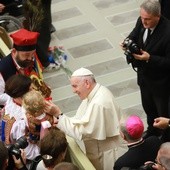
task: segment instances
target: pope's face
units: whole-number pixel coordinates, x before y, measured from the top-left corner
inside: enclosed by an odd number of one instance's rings
[[[140,12],[140,16],[141,16],[142,23],[145,29],[146,27],[146,29],[149,28],[153,28],[158,24],[160,17],[161,16],[156,16],[152,14],[148,13],[143,9],[141,8]]]
[[[16,51],[15,59],[19,66],[25,68],[26,68],[32,65],[33,63],[35,50],[31,50],[33,51],[24,52],[26,51]]]
[[[71,77],[70,81],[72,88],[73,93],[75,93],[79,96],[81,100],[83,100],[88,96],[89,92],[88,86],[85,79],[82,79],[82,77]]]

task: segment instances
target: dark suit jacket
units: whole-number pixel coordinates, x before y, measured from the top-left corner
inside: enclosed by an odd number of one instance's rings
[[[135,27],[129,36],[132,39],[139,45],[139,47],[150,54],[150,58],[148,62],[144,61],[135,60],[135,61],[138,71],[137,76],[138,74],[138,84],[141,86],[147,84],[149,85],[151,90],[153,90],[153,92],[158,93],[161,95],[165,94],[170,88],[170,21],[166,19],[163,17],[161,17],[159,22],[155,29],[154,30],[149,40],[147,45],[143,48],[143,34],[145,30],[141,21],[141,20],[140,16]]]
[[[0,73],[1,73],[4,80],[6,82],[8,78],[17,73],[18,75],[18,70],[17,70],[11,55],[10,53],[9,55],[3,58],[0,63]]]
[[[170,9],[169,11],[170,5],[170,0],[159,0],[159,1],[161,5],[161,11],[162,15],[166,17],[166,18],[170,20]]]

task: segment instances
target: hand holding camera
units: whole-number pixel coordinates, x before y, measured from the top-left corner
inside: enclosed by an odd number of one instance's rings
[[[121,45],[122,49],[126,52],[124,54],[126,55],[126,59],[128,64],[133,63],[134,59],[135,59],[133,55],[134,54],[141,54],[140,49],[136,43],[132,40],[130,38],[126,38]]]
[[[150,57],[150,54],[145,51],[141,50],[140,49],[141,54],[133,54],[134,58],[138,60],[139,60],[143,61],[141,60],[146,61],[148,62]]]
[[[26,164],[26,156],[24,150],[20,149],[21,153],[21,158],[17,159],[15,155],[12,155],[15,165],[16,168],[19,169],[23,168]]]
[[[23,136],[21,137],[13,144],[7,146],[8,151],[9,155],[8,168],[7,166],[6,170],[12,170],[15,166],[19,166],[19,167],[23,166],[24,168],[25,164],[25,161],[24,163],[25,157],[22,149],[25,149],[28,145],[27,138],[24,136]]]
[[[128,64],[133,63],[135,59],[138,60],[142,61],[140,60],[148,61],[150,57],[150,54],[145,51],[144,51],[141,49],[140,48],[132,39],[128,38],[127,38],[123,41],[124,42],[120,44],[122,48],[125,52],[124,54],[126,55],[127,62]]]

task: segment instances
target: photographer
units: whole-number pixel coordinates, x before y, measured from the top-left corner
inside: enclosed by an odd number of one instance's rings
[[[137,74],[137,78],[138,84],[140,88],[142,105],[146,113],[147,117],[148,128],[144,136],[146,138],[153,135],[160,136],[163,134],[158,128],[153,127],[154,119],[161,116],[164,117],[168,117],[168,104],[170,84],[170,73],[169,75],[170,69],[170,22],[165,18],[161,14],[161,10],[160,3],[156,0],[145,0],[140,7],[140,16],[138,19],[135,27],[129,35],[128,38],[134,42],[131,45],[135,43],[139,48],[140,52],[135,54],[132,50],[131,57],[132,57],[131,64],[136,68]],[[123,45],[122,49],[125,50],[128,48],[122,44]]]
[[[161,170],[169,170],[170,168],[170,142],[165,142],[167,143],[163,143],[160,148],[157,155],[156,162],[156,163],[153,167],[154,169]]]
[[[155,160],[155,162],[151,162],[151,161],[146,162],[144,166],[140,167],[139,170],[169,170],[170,168],[170,142],[165,142],[167,143],[163,143],[160,147],[159,152],[158,150],[157,156]]]
[[[14,155],[12,156],[15,164],[15,167],[19,170],[28,170],[26,166],[26,156],[24,150],[21,150],[21,158],[17,159]]]
[[[129,167],[124,167],[120,170],[170,170],[170,142],[165,142],[167,143],[163,143],[160,147],[158,151],[157,156],[154,162],[150,161],[145,162],[145,164],[136,169],[133,169]]]
[[[2,170],[6,170],[8,166],[9,162],[10,164],[9,159],[8,150],[4,143],[1,141],[0,142],[0,169]],[[28,170],[25,165],[26,164],[21,161],[24,160],[25,160],[25,154],[23,150],[21,150],[21,158],[17,159],[16,158],[13,154],[13,158],[15,167],[12,167],[13,169],[16,168],[19,170]]]

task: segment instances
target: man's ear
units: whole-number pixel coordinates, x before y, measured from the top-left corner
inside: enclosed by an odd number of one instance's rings
[[[14,48],[12,48],[11,53],[14,58],[17,54],[17,50]]]
[[[120,136],[125,140],[126,140],[126,136],[123,134],[124,133],[120,131]]]

